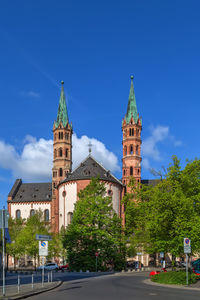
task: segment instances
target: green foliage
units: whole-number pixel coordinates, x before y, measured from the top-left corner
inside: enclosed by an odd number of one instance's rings
[[[11,239],[11,244],[7,244],[7,253],[17,259],[26,254],[27,255],[32,257],[37,258],[39,254],[39,244],[37,239],[36,241],[36,234],[40,234],[47,235],[51,234],[50,231],[50,225],[44,221],[44,219],[42,211],[36,211],[34,216],[29,217],[27,220],[9,218],[9,231]],[[62,244],[60,234],[54,234],[52,241],[49,242],[49,254],[48,259],[63,254],[63,256],[66,254]]]
[[[9,233],[12,243],[8,243],[6,246],[6,249],[7,253],[15,258],[19,258],[23,252],[24,250],[21,244],[19,243],[18,242],[18,237],[20,234],[23,228],[24,220],[20,219],[14,219],[10,217],[8,221]]]
[[[187,164],[184,170],[181,171],[179,160],[174,155],[172,162],[167,170],[166,178],[162,180],[155,186],[143,186],[136,187],[134,182],[131,182],[132,190],[131,195],[126,195],[126,199],[134,199],[134,201],[126,201],[126,235],[134,235],[134,243],[141,247],[149,253],[163,252],[170,253],[174,256],[181,256],[183,253],[183,238],[188,236],[191,240],[193,253],[199,252],[200,248],[200,242],[199,238],[200,234],[200,160],[195,160]]]
[[[158,274],[151,276],[151,280],[154,282],[165,284],[169,284],[184,285],[186,284],[186,272],[182,270],[180,271],[162,272],[159,274]],[[198,276],[193,273],[189,272],[188,273],[188,283],[190,284],[194,283],[198,280]]]
[[[17,241],[18,244],[22,247],[24,254],[37,258],[39,250],[38,247],[38,242],[36,239],[36,234],[43,234],[47,235],[49,232],[49,227],[46,223],[43,218],[42,212],[40,211],[36,211],[38,212],[35,212],[34,216],[29,217],[24,224],[23,228],[18,236]]]
[[[124,237],[122,234],[121,221],[112,208],[112,201],[110,197],[106,197],[104,184],[100,183],[98,179],[92,179],[90,184],[83,190],[79,194],[79,201],[76,203],[72,223],[67,228],[63,241],[67,251],[68,261],[71,269],[76,270],[86,270],[95,271],[96,267],[96,260],[95,253],[99,252],[98,263],[98,270],[104,270],[110,267],[117,269],[121,269],[124,267],[125,249]]]

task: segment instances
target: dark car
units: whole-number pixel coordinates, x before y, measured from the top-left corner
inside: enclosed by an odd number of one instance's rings
[[[128,267],[126,268],[135,268],[135,261],[128,261],[126,266]]]

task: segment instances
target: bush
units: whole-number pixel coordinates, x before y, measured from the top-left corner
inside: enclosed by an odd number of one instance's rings
[[[186,283],[186,272],[182,270],[179,271],[163,272],[162,272],[151,277],[151,280],[154,282],[166,284],[170,284],[185,285]],[[188,273],[188,280],[189,284],[194,283],[198,280],[198,276],[193,273],[189,272]]]

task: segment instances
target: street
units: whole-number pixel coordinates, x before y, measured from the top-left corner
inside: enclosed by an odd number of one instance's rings
[[[115,299],[116,300],[148,300],[154,299],[171,300],[194,300],[200,298],[200,291],[183,289],[181,288],[171,288],[165,287],[146,284],[144,280],[148,278],[148,273],[137,273],[135,274],[121,274],[104,276],[89,278],[85,278],[63,283],[60,287],[54,290],[35,296],[29,298],[29,299],[40,300],[49,299],[47,300],[55,299],[59,298],[59,300],[65,299],[76,300],[86,300],[91,299],[98,300],[102,299],[107,300]]]

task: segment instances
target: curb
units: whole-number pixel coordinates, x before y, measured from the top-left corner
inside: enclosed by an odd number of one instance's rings
[[[142,282],[149,285],[151,285],[163,287],[169,288],[182,289],[188,290],[193,291],[191,290],[198,291],[200,292],[200,288],[196,288],[191,286],[177,285],[164,284],[152,282],[150,279],[146,279]]]
[[[52,290],[57,288],[62,285],[63,281],[59,281],[58,284],[53,287],[52,287],[45,289],[33,292],[28,292],[24,294],[16,296],[7,296],[0,298],[0,299],[7,300],[5,299],[9,300],[11,299],[14,300],[23,299],[36,295],[44,293]]]

